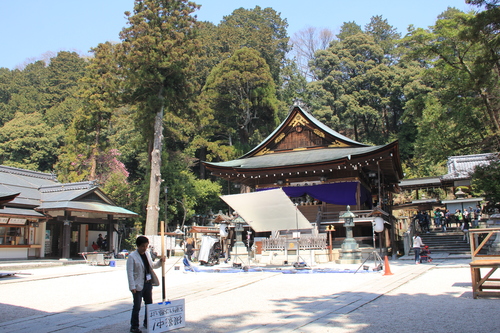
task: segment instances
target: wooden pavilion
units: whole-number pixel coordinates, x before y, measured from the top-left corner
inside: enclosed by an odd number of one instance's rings
[[[385,145],[373,146],[355,141],[333,130],[316,119],[309,113],[298,106],[294,106],[284,121],[265,139],[249,152],[237,159],[223,162],[203,162],[212,175],[241,185],[241,192],[259,191],[271,188],[281,187],[304,215],[315,227],[317,232],[323,233],[337,225],[333,235],[335,240],[342,240],[346,231],[340,226],[343,222],[339,217],[349,204],[356,215],[354,237],[361,241],[369,239],[371,244],[374,207],[386,212],[391,212],[392,194],[397,190],[399,181],[403,177],[397,141]],[[391,219],[383,214],[390,226]]]
[[[118,251],[119,237],[118,228],[119,220],[137,216],[134,212],[118,206],[92,181],[73,183],[60,183],[54,174],[33,171],[0,165],[0,259],[21,259],[50,257],[57,258],[65,258],[78,257],[79,252],[93,251],[92,242],[97,239],[98,234],[108,235],[108,251]]]

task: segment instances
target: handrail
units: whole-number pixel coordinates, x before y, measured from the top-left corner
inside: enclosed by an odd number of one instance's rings
[[[484,249],[486,245],[490,240],[495,233],[498,238],[500,235],[500,228],[473,228],[469,229],[470,242],[471,252],[471,258],[473,261],[479,259],[485,259],[495,257],[497,258],[500,257],[500,254],[480,254],[479,252]],[[486,235],[479,244],[479,234],[486,234]],[[495,242],[498,242],[498,239],[495,239]]]

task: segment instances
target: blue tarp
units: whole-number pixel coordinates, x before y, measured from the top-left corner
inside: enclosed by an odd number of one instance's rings
[[[358,185],[358,182],[344,182],[340,183],[322,184],[319,185],[282,187],[282,190],[286,193],[288,197],[299,197],[307,194],[316,199],[327,203],[341,205],[356,205],[356,193]],[[360,200],[360,204],[366,203],[371,209],[372,205],[370,192],[363,186],[361,186]],[[268,189],[259,189],[259,191],[264,190],[270,190]]]

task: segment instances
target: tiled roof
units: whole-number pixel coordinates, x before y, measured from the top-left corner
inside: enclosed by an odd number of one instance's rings
[[[431,185],[439,186],[441,185],[441,181],[440,177],[424,177],[426,178],[421,178],[405,179],[401,180],[399,186],[402,187],[408,187],[427,186],[433,186]]]
[[[447,164],[448,170],[448,174],[442,176],[442,180],[453,180],[466,179],[470,178],[476,166],[489,164],[492,159],[499,155],[497,153],[484,153],[486,154],[481,154],[458,156],[452,156],[448,158]]]
[[[385,147],[386,146],[371,146],[367,147],[345,148],[332,148],[314,149],[276,154],[269,154],[245,158],[241,158],[229,161],[212,163],[208,162],[204,163],[215,166],[242,169],[248,169],[274,167],[278,167],[295,166],[314,163],[329,162],[346,158],[350,159],[355,156],[370,153],[376,151]]]
[[[21,193],[9,203],[15,205],[31,206],[33,207],[38,206],[41,198],[41,194],[39,188],[43,186],[49,186],[57,183],[54,175],[46,173],[39,172],[4,166],[0,166],[0,192],[13,193]]]
[[[13,213],[18,212],[25,216],[41,217],[43,215],[32,209],[40,210],[63,209],[100,212],[124,217],[131,216],[135,216],[138,214],[117,206],[98,188],[98,185],[94,181],[70,183],[59,183],[54,174],[44,173],[4,166],[0,166],[0,194],[10,194],[21,193],[11,201],[5,204],[5,209],[0,210],[0,215],[13,215]]]
[[[35,210],[40,211],[59,210],[66,209],[76,211],[96,212],[99,213],[113,214],[114,216],[123,217],[131,217],[139,215],[122,207],[110,205],[104,203],[94,202],[70,201],[60,201],[58,202],[50,202],[46,203],[44,202]]]
[[[51,185],[47,185],[40,187],[40,192],[42,193],[57,192],[66,191],[81,190],[85,190],[92,189],[97,187],[97,185],[95,181],[84,181],[86,182],[67,183],[61,184],[63,183],[58,183]]]

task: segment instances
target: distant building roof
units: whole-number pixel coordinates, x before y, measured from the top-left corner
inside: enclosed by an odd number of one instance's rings
[[[441,181],[440,177],[425,177],[423,178],[403,179],[400,183],[399,185],[401,188],[410,187],[414,188],[423,187],[441,186]]]
[[[463,198],[448,200],[444,200],[440,201],[444,204],[457,203],[471,203],[484,201],[484,198],[482,197],[475,197],[473,198]]]
[[[118,206],[100,190],[97,184],[93,181],[70,183],[59,183],[54,174],[38,172],[5,166],[0,165],[0,200],[2,196],[10,200],[4,203],[5,208],[0,210],[0,215],[8,217],[41,218],[46,217],[41,213],[57,210],[96,212],[103,214],[113,215],[117,217],[125,217],[136,216],[137,214],[124,208]]]
[[[476,166],[489,164],[491,160],[498,156],[498,153],[484,153],[486,154],[481,154],[458,156],[454,156],[448,157],[447,165],[448,169],[448,174],[442,176],[442,179],[447,180],[454,180],[467,179],[471,178],[471,174],[473,173]]]
[[[486,153],[481,154],[458,156],[453,156],[449,157],[447,163],[448,169],[448,173],[445,175],[437,177],[430,177],[406,179],[401,180],[399,187],[406,190],[424,188],[428,188],[444,186],[453,186],[454,181],[470,179],[473,172],[476,166],[489,164],[493,158],[494,159],[500,154],[496,153]]]

